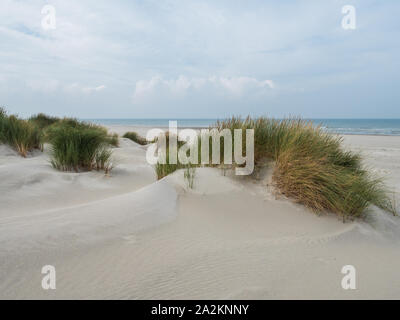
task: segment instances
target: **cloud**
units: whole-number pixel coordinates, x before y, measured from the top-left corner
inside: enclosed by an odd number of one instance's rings
[[[231,114],[234,104],[236,113],[270,112],[274,117],[292,113],[317,117],[327,116],[346,117],[362,114],[389,117],[400,117],[398,105],[400,91],[394,89],[400,84],[399,61],[400,48],[396,41],[400,24],[398,17],[400,5],[398,0],[355,0],[353,4],[357,10],[357,29],[350,32],[341,28],[342,6],[347,4],[344,0],[330,1],[256,1],[238,2],[227,0],[216,1],[174,0],[162,1],[85,0],[52,0],[51,4],[56,8],[56,30],[45,30],[41,27],[43,0],[1,0],[0,21],[0,103],[11,107],[10,111],[30,116],[33,104],[52,111],[56,105],[59,114],[71,111],[71,105],[76,106],[76,116],[97,117],[157,117],[167,110],[173,110],[181,101],[182,109],[186,107],[186,117],[196,116],[194,105],[207,105],[208,109],[199,116],[210,117]]]
[[[236,95],[241,95],[246,90],[254,88],[261,89],[267,88],[274,89],[275,87],[273,80],[267,80],[259,81],[256,79],[248,77],[235,77],[233,78],[219,78],[217,81],[227,90]]]
[[[42,79],[36,78],[38,79],[31,79],[26,81],[26,86],[34,92],[50,93],[55,92],[61,93],[63,92],[73,94],[79,93],[90,94],[95,92],[99,92],[107,88],[105,85],[91,86],[83,86],[78,83],[74,83],[65,85],[61,84],[60,81],[53,79]]]
[[[202,77],[196,78],[191,78],[182,75],[175,79],[165,79],[160,76],[155,76],[148,80],[140,80],[136,82],[133,95],[133,102],[139,102],[156,96],[183,97],[191,93],[214,94],[218,92],[234,98],[238,98],[243,96],[256,90],[259,93],[265,92],[274,89],[276,84],[271,80],[259,80],[249,77],[223,77],[211,76],[206,78]]]
[[[98,92],[103,90],[107,87],[104,85],[100,85],[96,87],[86,87],[82,88],[82,92],[86,93],[90,93],[89,94],[94,92]]]

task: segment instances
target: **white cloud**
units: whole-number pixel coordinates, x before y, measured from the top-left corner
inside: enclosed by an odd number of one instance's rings
[[[217,92],[233,97],[241,97],[255,90],[259,93],[270,91],[276,87],[272,80],[259,80],[249,77],[223,77],[211,76],[207,78],[191,78],[182,75],[175,79],[165,79],[160,76],[155,76],[148,80],[140,80],[136,82],[133,97],[135,103],[154,96],[167,95],[174,97],[184,96],[192,92],[196,93],[213,94]]]
[[[107,87],[104,85],[100,85],[96,87],[86,87],[82,88],[82,92],[86,93],[90,93],[89,94],[94,92],[98,92],[103,90]]]
[[[26,81],[26,86],[34,92],[41,92],[45,93],[58,92],[63,92],[73,94],[79,93],[90,94],[95,92],[99,92],[107,88],[104,84],[96,86],[84,86],[78,83],[66,84],[61,84],[59,80],[51,79],[37,79],[30,79]]]
[[[398,37],[398,1],[356,0],[355,5],[360,16],[359,24],[354,32],[347,32],[341,28],[341,5],[336,1],[320,1],[316,0],[283,2],[259,1],[235,2],[227,0],[215,1],[176,0],[158,1],[89,0],[52,0],[50,4],[56,8],[57,29],[45,31],[41,27],[43,0],[1,0],[0,21],[0,104],[6,104],[15,111],[30,116],[32,104],[51,110],[56,105],[60,114],[71,110],[72,100],[76,106],[76,116],[98,117],[102,111],[104,116],[159,117],[160,113],[178,109],[187,111],[186,117],[191,117],[196,105],[209,107],[201,116],[211,117],[217,114],[230,114],[234,104],[236,113],[252,111],[273,112],[276,106],[278,115],[290,113],[302,114],[307,111],[314,116],[323,116],[334,111],[329,107],[321,108],[321,101],[337,106],[337,92],[349,90],[340,96],[348,97],[337,117],[346,117],[353,106],[362,104],[362,108],[375,112],[378,100],[387,101],[387,117],[399,116],[399,93],[393,89],[399,82],[398,63],[399,47],[394,39]],[[147,102],[146,108],[141,108],[141,102]],[[117,105],[111,110],[108,105]]]
[[[275,86],[272,80],[267,80],[259,81],[255,78],[243,77],[236,77],[231,78],[219,78],[218,80],[221,85],[230,92],[235,95],[241,95],[246,90],[255,88],[262,89],[266,88],[273,89]]]

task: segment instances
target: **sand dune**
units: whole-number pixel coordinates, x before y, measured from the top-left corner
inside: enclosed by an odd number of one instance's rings
[[[400,220],[373,208],[369,220],[343,223],[334,215],[327,214],[318,216],[284,198],[276,198],[270,187],[268,172],[257,180],[223,174],[219,169],[205,168],[197,169],[193,191],[187,188],[181,170],[157,182],[153,169],[145,161],[145,148],[123,138],[120,147],[113,150],[116,166],[109,177],[99,172],[81,173],[64,173],[53,170],[48,161],[48,151],[33,154],[29,159],[22,159],[6,146],[0,146],[0,298],[60,298],[161,299],[282,298],[345,298],[400,298],[400,280],[396,271],[400,266]],[[346,136],[345,143],[352,148],[360,148],[368,159],[367,164],[386,177],[399,200],[400,178],[400,137]],[[355,265],[357,272],[357,290],[343,290],[341,286],[341,267],[348,264]],[[41,267],[48,264],[56,266],[57,275],[57,289],[45,291],[41,286]],[[120,133],[128,128],[112,128]]]

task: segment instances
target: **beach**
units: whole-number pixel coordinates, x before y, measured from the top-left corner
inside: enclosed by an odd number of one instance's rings
[[[35,151],[26,158],[19,157],[15,151],[6,145],[0,145],[0,299],[317,299],[400,299],[400,278],[397,271],[400,267],[400,219],[373,207],[367,218],[343,222],[338,216],[327,213],[318,215],[277,193],[271,181],[271,167],[255,178],[236,176],[229,172],[225,174],[218,168],[197,168],[193,190],[186,186],[181,169],[158,181],[153,168],[146,161],[146,147],[121,137],[119,147],[113,149],[113,163],[115,167],[109,175],[97,171],[77,173],[55,171],[49,163],[49,146],[45,145],[45,152]],[[365,163],[373,172],[383,177],[399,203],[400,197],[400,136],[346,135],[344,139],[345,147],[363,153]],[[357,273],[357,290],[344,290],[340,284],[344,275],[340,272],[344,265],[353,265]],[[56,268],[57,286],[55,290],[44,290],[41,285],[43,275],[41,271],[44,265],[52,265]],[[148,128],[111,125],[107,129],[120,135],[127,131],[135,131],[144,136]]]

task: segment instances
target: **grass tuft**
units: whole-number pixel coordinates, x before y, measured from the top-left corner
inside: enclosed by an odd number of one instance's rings
[[[168,130],[165,134],[165,144],[166,142],[165,149],[160,143],[159,139],[157,138],[154,139],[154,143],[157,143],[157,147],[160,151],[161,155],[158,163],[154,166],[158,179],[161,179],[179,169],[185,168],[187,166],[180,163],[178,159],[176,164],[170,163],[169,155],[170,133]],[[177,141],[177,150],[186,143],[182,141]],[[171,136],[175,139],[177,139],[177,136]],[[195,166],[193,163],[191,166]]]
[[[107,172],[111,171],[112,165],[110,164],[112,152],[109,148],[110,144],[110,139],[106,129],[99,126],[78,121],[79,120],[66,118],[49,127],[46,133],[47,138],[52,147],[51,152],[51,163],[54,168],[64,171],[80,171],[103,170]]]
[[[122,136],[125,138],[127,138],[141,145],[145,145],[148,144],[147,140],[135,132],[127,132]]]
[[[40,129],[34,124],[26,120],[21,119],[14,115],[7,115],[4,109],[0,108],[0,142],[7,144],[14,148],[21,156],[26,157],[31,150],[38,149],[42,149],[42,137]]]
[[[168,175],[183,167],[180,163],[176,164],[169,163],[169,154],[168,150],[164,153],[163,151],[163,157],[160,157],[165,159],[165,163],[159,163],[164,161],[159,161],[154,167],[156,172],[157,178],[158,180],[163,178]]]
[[[29,121],[35,124],[38,128],[42,129],[46,128],[51,125],[60,121],[60,119],[56,117],[49,116],[45,114],[41,113],[38,114],[33,116],[29,118]]]
[[[361,217],[367,210],[372,204],[395,215],[396,211],[382,180],[374,177],[362,167],[360,155],[343,149],[341,137],[326,133],[319,126],[314,126],[312,122],[299,119],[274,120],[262,117],[255,119],[248,118],[244,119],[234,118],[215,124],[220,129],[254,129],[255,165],[261,164],[267,159],[275,161],[273,179],[280,192],[316,212],[329,211],[336,213],[345,219],[349,217]]]
[[[117,133],[114,133],[108,136],[109,138],[109,142],[111,146],[115,147],[119,147],[119,137]]]

